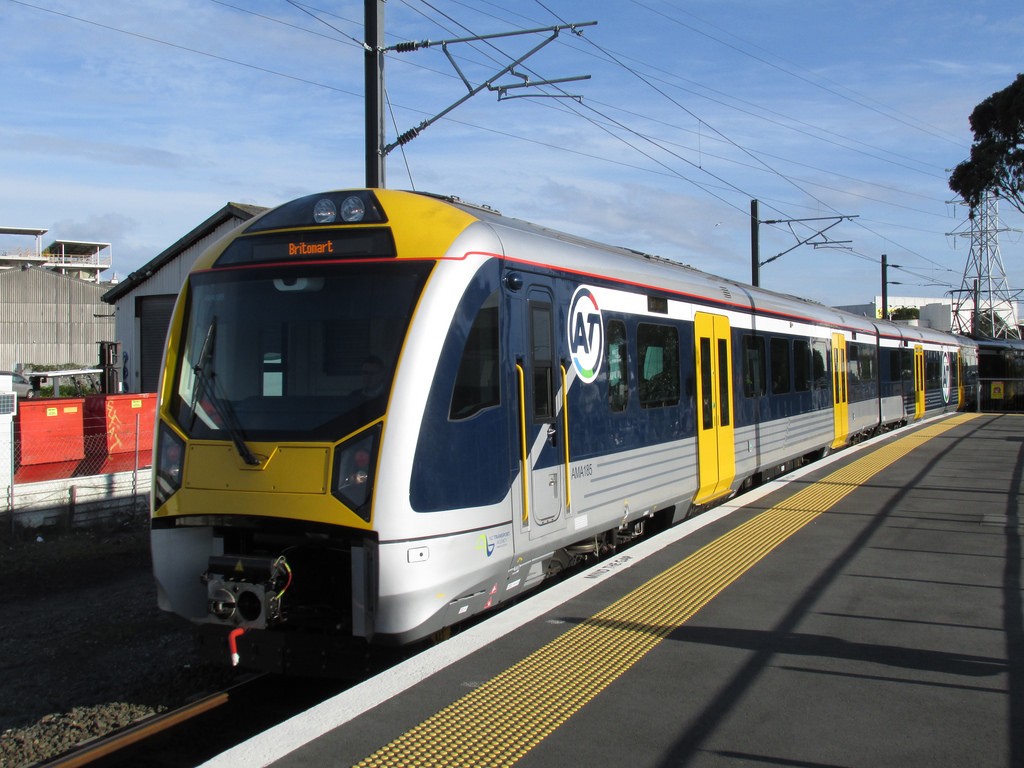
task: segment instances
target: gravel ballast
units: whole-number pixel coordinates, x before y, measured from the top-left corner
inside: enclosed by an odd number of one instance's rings
[[[84,742],[228,685],[235,675],[230,668],[199,665],[195,659],[190,625],[158,610],[150,563],[148,529],[141,523],[116,532],[81,532],[65,535],[46,532],[17,537],[6,534],[0,545],[0,673],[4,682],[0,699],[0,768],[21,768],[56,756]]]

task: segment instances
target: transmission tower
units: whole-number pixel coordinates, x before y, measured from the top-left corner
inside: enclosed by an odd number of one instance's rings
[[[953,324],[955,332],[979,338],[1021,338],[1017,317],[1015,296],[1009,288],[999,246],[999,233],[1009,229],[1000,228],[998,214],[998,199],[993,193],[986,193],[981,203],[971,210],[967,231],[950,232],[951,236],[970,237],[970,250],[963,274],[962,285],[954,302]]]

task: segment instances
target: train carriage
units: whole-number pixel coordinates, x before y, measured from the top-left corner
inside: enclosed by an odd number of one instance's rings
[[[383,190],[354,190],[303,197],[252,220],[204,253],[183,288],[172,320],[161,387],[152,515],[153,560],[160,605],[206,628],[223,657],[229,643],[248,666],[313,671],[344,669],[348,644],[415,642],[522,593],[565,567],[731,495],[750,479],[765,478],[904,418],[933,415],[957,404],[948,368],[958,340],[931,332],[911,336],[895,327],[713,276],[645,254],[586,241],[448,198]]]

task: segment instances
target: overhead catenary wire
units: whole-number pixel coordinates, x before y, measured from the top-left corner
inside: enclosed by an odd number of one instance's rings
[[[654,173],[682,179],[736,211],[743,212],[743,207],[728,199],[732,194],[771,200],[772,195],[757,195],[757,190],[751,190],[749,181],[737,182],[727,173],[701,168],[702,162],[693,163],[686,155],[684,149],[675,147],[669,139],[652,137],[649,131],[640,129],[629,120],[616,119],[612,116],[615,106],[590,98],[585,108],[574,110],[574,114],[630,148],[645,162],[638,164],[624,163],[622,157],[608,157],[606,153],[581,151],[581,147],[564,147],[552,142],[544,142],[510,129],[498,132],[513,139],[550,147],[555,151],[567,152],[637,169],[646,173]],[[691,108],[683,106],[682,112],[702,126],[700,154],[706,160],[713,157],[718,162],[737,163],[739,159],[716,155],[708,145],[708,140],[723,141],[722,146],[730,146],[747,154],[751,162],[742,166],[773,174],[789,183],[804,197],[824,210],[836,210],[833,204],[822,198],[820,190],[851,196],[855,199],[868,199],[899,210],[900,203],[882,198],[871,198],[862,192],[831,188],[818,181],[797,177],[781,171],[775,163],[789,164],[797,162],[774,153],[756,152],[738,141],[731,142],[715,134],[713,124]],[[177,49],[305,84],[323,88],[348,96],[361,97],[359,93],[330,84],[276,70],[272,67],[248,62],[149,36],[42,7],[39,3],[11,0],[18,4],[52,13]],[[251,14],[267,21],[288,26],[300,34],[314,34],[332,41],[352,46],[362,45],[355,37],[345,31],[348,21],[337,24],[327,24],[334,34],[329,35],[264,14],[260,14],[222,0],[210,0],[216,4]],[[892,238],[878,233],[878,225],[887,228],[894,226],[889,222],[864,220],[857,222],[866,232],[892,243]],[[287,0],[287,4],[320,21],[326,12],[309,5]],[[780,114],[780,120],[756,114],[752,106],[750,116],[800,133],[801,129],[782,122],[792,119]],[[773,201],[768,203],[772,209],[784,215],[795,206],[806,207],[806,202]],[[453,18],[435,3],[426,3],[423,7],[430,9],[423,17],[435,20],[439,17]],[[492,131],[493,127],[479,124],[449,116],[447,120],[479,130]],[[647,65],[632,65],[626,61],[619,61],[626,71]],[[677,166],[683,162],[694,174],[681,173]],[[899,161],[876,156],[874,159],[900,166]],[[813,128],[807,128],[808,137],[823,141],[828,140],[813,134]],[[507,14],[513,12],[489,2],[488,6]],[[411,109],[389,101],[389,108]],[[684,131],[689,130],[684,126],[671,126],[666,123],[666,127]],[[552,105],[552,108],[569,112],[565,105]],[[659,82],[647,72],[644,76],[654,84]],[[666,84],[658,87],[663,90],[680,86]],[[685,178],[692,175],[706,175],[707,179]],[[919,208],[910,208],[916,213],[930,213]],[[538,2],[539,7],[550,13],[550,9]],[[914,252],[895,243],[896,248]],[[664,98],[679,100],[668,93]],[[929,257],[914,253],[927,262]],[[584,37],[587,46],[594,41]],[[807,165],[818,172],[826,170]],[[893,190],[901,194],[912,194],[899,190]],[[404,5],[410,8],[414,7],[411,2]],[[706,174],[706,170],[714,171],[710,176]],[[411,174],[406,157],[407,172]],[[850,151],[858,151],[849,147],[843,148]],[[862,180],[856,180],[863,184],[871,184]],[[734,105],[723,104],[736,110]],[[498,19],[496,13],[488,14]],[[585,50],[578,45],[575,50]],[[526,16],[515,14],[525,20]],[[466,3],[458,4],[470,8]]]

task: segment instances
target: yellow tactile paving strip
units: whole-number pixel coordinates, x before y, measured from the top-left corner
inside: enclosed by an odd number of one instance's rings
[[[921,444],[974,417],[962,414],[923,428],[877,449],[820,480],[712,542],[467,695],[458,700],[358,763],[359,768],[440,766],[474,768],[511,766],[728,586],[799,529],[830,508],[870,478]]]

